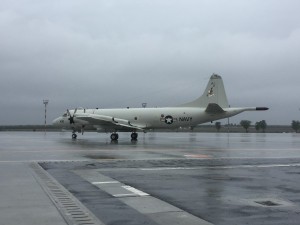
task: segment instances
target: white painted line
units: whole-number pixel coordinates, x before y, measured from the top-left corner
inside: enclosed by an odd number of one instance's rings
[[[192,168],[186,167],[159,167],[157,168],[142,168],[139,170],[148,171],[158,171],[162,170],[160,171],[167,170],[182,170],[195,169],[199,169],[204,167],[196,167]]]
[[[300,163],[296,163],[294,164],[272,164],[254,165],[245,165],[227,166],[207,166],[189,167],[169,167],[161,168],[163,167],[153,168],[142,168],[139,170],[150,171],[155,171],[174,170],[188,170],[207,169],[207,168],[214,169],[226,169],[245,168],[263,168],[288,167],[299,167],[300,165]]]
[[[190,154],[188,155],[184,155],[184,157],[190,158],[205,159],[210,159],[213,157],[211,155],[199,154]]]
[[[117,181],[105,181],[103,182],[93,182],[91,183],[95,185],[98,184],[110,184],[121,183]]]
[[[141,196],[148,196],[150,195],[133,187],[126,185],[127,186],[122,186],[123,188],[129,191],[130,191],[135,194]]]
[[[34,163],[39,162],[37,163],[42,163],[47,162],[45,163],[52,162],[89,162],[86,160],[49,160],[41,159],[37,159],[35,160],[8,160],[10,161],[6,160],[0,161],[0,163],[32,163],[32,162]]]
[[[129,193],[131,194],[116,194],[112,196],[117,197],[128,197],[131,196],[129,197],[135,196],[137,195],[133,193]]]

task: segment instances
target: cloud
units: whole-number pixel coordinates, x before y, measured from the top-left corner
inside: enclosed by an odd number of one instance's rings
[[[116,107],[137,106],[146,101],[149,106],[160,106],[177,105],[197,97],[203,92],[209,77],[212,73],[218,73],[223,76],[230,104],[234,106],[245,105],[266,105],[272,107],[267,116],[270,123],[286,124],[297,118],[299,113],[297,103],[299,76],[299,49],[300,27],[298,11],[299,1],[236,1],[224,2],[215,0],[211,1],[139,1],[135,0],[117,1],[37,1],[33,0],[15,1],[4,1],[0,9],[0,72],[1,76],[0,91],[0,100],[3,108],[0,119],[0,124],[20,124],[41,123],[42,99],[49,98],[49,118],[54,118],[67,108],[82,106],[87,107]],[[258,119],[262,115],[253,113],[253,119]],[[290,113],[283,117],[288,107]]]

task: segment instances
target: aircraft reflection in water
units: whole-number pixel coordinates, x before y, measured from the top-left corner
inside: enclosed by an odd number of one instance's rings
[[[131,140],[137,140],[138,136],[138,131],[146,132],[147,130],[158,129],[176,129],[182,127],[189,127],[191,129],[199,124],[230,117],[246,111],[268,110],[268,107],[240,107],[230,108],[227,99],[222,79],[219,75],[213,74],[210,78],[205,91],[202,96],[191,102],[174,107],[150,108],[133,108],[111,109],[86,109],[80,108],[72,110],[67,110],[64,114],[53,121],[53,124],[65,128],[71,128],[73,131],[72,138],[77,139],[76,131],[83,133],[84,128],[87,126],[92,126],[97,129],[98,132],[111,132],[111,140],[118,140],[118,132],[131,132]]]

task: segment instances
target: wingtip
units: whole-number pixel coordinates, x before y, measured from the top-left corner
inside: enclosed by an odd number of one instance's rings
[[[262,111],[269,110],[269,108],[267,107],[256,107],[257,112],[258,111]]]

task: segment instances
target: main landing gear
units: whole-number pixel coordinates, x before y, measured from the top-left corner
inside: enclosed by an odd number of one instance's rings
[[[132,141],[136,141],[138,137],[138,133],[134,132],[131,134],[131,139]]]
[[[119,137],[118,133],[112,133],[111,136],[110,135],[112,141],[117,141]],[[131,139],[132,141],[136,141],[138,137],[138,133],[134,132],[131,134]]]
[[[119,137],[120,136],[116,133],[112,133],[111,136],[111,140],[113,141],[117,141]]]
[[[117,141],[119,137],[118,133],[112,133],[110,137],[112,141]],[[131,140],[133,141],[137,141],[138,137],[138,133],[134,132],[132,133],[131,134]],[[77,136],[76,131],[73,131],[72,134],[72,139],[75,140],[77,139]]]

